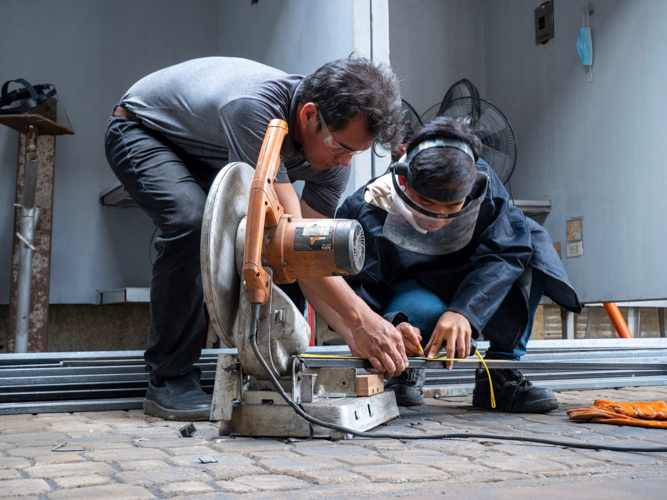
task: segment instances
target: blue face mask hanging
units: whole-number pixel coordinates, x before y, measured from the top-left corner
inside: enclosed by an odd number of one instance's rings
[[[577,42],[577,49],[578,53],[583,65],[588,66],[592,66],[593,62],[593,54],[592,39],[591,34],[590,27],[584,27],[580,29]]]

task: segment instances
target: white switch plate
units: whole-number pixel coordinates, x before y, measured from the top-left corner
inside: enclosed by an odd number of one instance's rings
[[[583,256],[583,245],[582,241],[576,241],[574,242],[568,242],[566,246],[566,258],[578,257]]]

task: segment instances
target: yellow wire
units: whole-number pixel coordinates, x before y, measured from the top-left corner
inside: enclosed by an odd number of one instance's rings
[[[496,405],[492,382],[490,372],[485,361],[482,357],[477,349],[475,349],[475,354],[476,354],[483,365],[486,371],[489,381],[491,401],[491,405],[494,410],[496,406]],[[491,361],[493,360],[488,360]]]

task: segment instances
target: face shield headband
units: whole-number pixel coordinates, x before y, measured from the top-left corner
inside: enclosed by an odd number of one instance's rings
[[[395,174],[405,176],[410,187],[421,194],[436,201],[445,202],[459,200],[465,198],[470,192],[472,185],[456,191],[438,189],[420,182],[412,174],[409,168],[409,165],[414,157],[421,152],[427,149],[434,148],[453,148],[461,150],[471,158],[473,165],[475,164],[474,155],[469,145],[460,140],[440,137],[436,137],[422,142],[408,151],[403,160],[406,163],[400,163],[396,164]]]

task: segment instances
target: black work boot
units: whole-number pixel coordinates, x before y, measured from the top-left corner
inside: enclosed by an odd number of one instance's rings
[[[150,381],[143,404],[144,413],[168,420],[209,420],[211,409],[211,397],[204,392],[201,386],[198,371],[194,370],[178,378],[164,380],[162,384],[157,385]]]
[[[385,390],[391,390],[395,392],[396,399],[398,406],[416,406],[424,404],[423,389],[425,378],[425,369],[408,368],[397,377],[390,379],[385,382]]]
[[[542,413],[558,408],[558,401],[550,389],[534,387],[517,369],[490,369],[496,405],[496,409],[507,412],[518,413]],[[473,394],[473,406],[492,409],[491,402],[489,381],[486,371],[482,368],[477,368],[475,376],[475,386]]]

